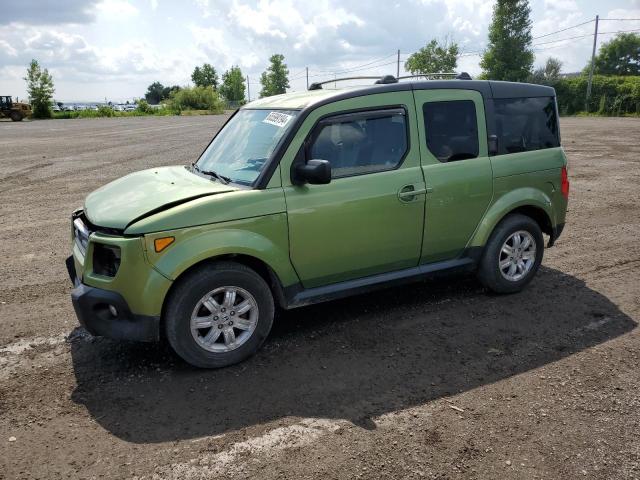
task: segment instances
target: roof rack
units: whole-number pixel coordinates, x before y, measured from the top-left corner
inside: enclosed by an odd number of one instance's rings
[[[372,80],[376,80],[378,81],[382,78],[379,76],[357,76],[355,77],[346,77],[329,80],[324,81],[320,82],[314,82],[309,86],[308,90],[317,90],[322,89],[322,85],[336,82],[340,81],[357,80],[361,80],[365,79]],[[395,83],[394,81],[389,83]]]
[[[453,73],[435,72],[437,73],[429,73],[413,75],[410,75],[398,77],[398,80],[413,78],[425,78],[429,80],[442,79],[446,79],[451,78],[461,80],[471,80],[472,78],[467,72]]]
[[[333,79],[320,82],[314,82],[309,86],[308,90],[318,90],[322,89],[322,85],[343,81],[354,80],[376,80],[374,84],[389,84],[398,83],[399,80],[414,78],[425,78],[429,80],[444,79],[451,78],[461,80],[472,80],[471,76],[466,72],[461,72],[459,73],[430,73],[415,75],[411,75],[396,77],[392,75],[378,76],[366,76],[346,77]]]

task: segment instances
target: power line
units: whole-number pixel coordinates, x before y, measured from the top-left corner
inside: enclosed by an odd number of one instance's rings
[[[531,38],[534,40],[547,37],[585,25],[596,21],[592,19],[566,28],[543,35]],[[593,33],[583,35],[570,37],[549,41],[532,44],[532,47],[570,40],[591,37]],[[484,51],[473,51],[471,52],[463,52],[458,55],[458,57],[476,56],[481,55]],[[613,32],[601,32],[598,34],[612,34],[633,32],[640,31],[640,29],[633,29],[631,30],[621,30]],[[640,21],[640,19],[603,19],[606,20],[627,20]],[[402,55],[412,55],[407,53]]]
[[[594,22],[594,18],[593,20],[586,21],[582,23],[556,31],[543,35],[537,37],[533,37],[532,40],[534,40],[546,37],[569,30]]]
[[[381,62],[393,56],[397,56],[397,52],[393,53],[368,62],[340,70],[314,70],[314,74],[308,76],[309,78],[326,77],[329,75],[335,75],[361,71],[363,70],[383,67],[396,64],[396,61],[379,64]],[[579,35],[541,42],[531,44],[532,49],[537,52],[562,47],[566,45],[552,45],[547,47],[537,48],[544,45],[548,45],[573,40],[594,37],[594,32],[589,34]],[[544,38],[564,32],[592,23],[596,20],[593,19],[552,32],[532,38],[534,40]],[[599,32],[598,35],[606,35],[635,32],[639,32],[640,29],[630,29],[605,32]],[[483,55],[484,51],[473,51],[458,54],[458,58],[463,57]],[[290,80],[297,80],[304,77],[307,72],[305,69],[290,77]],[[601,20],[612,21],[640,21],[640,19],[618,18],[599,19]],[[410,56],[414,53],[401,53],[400,55],[406,57]]]
[[[353,69],[348,71],[339,71],[331,72],[330,75],[334,75],[353,72],[358,71],[369,69],[382,67],[394,64],[396,64],[396,60],[391,62],[385,63],[384,64],[362,67],[357,69]],[[317,73],[319,74],[309,75],[310,79],[312,77],[322,77],[322,76],[326,77],[328,75],[325,73]]]
[[[589,37],[591,37],[595,34],[591,33],[589,34],[581,35],[579,36],[569,37],[561,39],[544,42],[537,43],[532,45],[532,47],[553,43]],[[598,32],[598,35],[613,34],[623,33],[634,32],[640,31],[640,29],[633,29],[629,30],[623,30],[608,32]]]
[[[303,70],[303,71],[298,73],[298,74],[291,77],[290,76],[290,80],[292,80],[303,77],[305,75],[306,71],[307,70]]]
[[[570,37],[554,40],[532,44],[531,46],[533,47],[547,44],[560,42],[570,40],[591,37],[595,34],[592,33],[578,36]]]
[[[630,30],[622,30],[611,32],[599,32],[599,36],[601,34],[614,34],[623,33],[636,32],[640,31],[640,29],[632,29]]]
[[[361,67],[365,67],[386,59],[392,56],[396,56],[396,52],[393,53],[364,64],[358,65],[341,70],[334,71],[330,70],[316,70],[317,72],[322,73],[328,73],[332,74],[339,73],[347,73],[351,71],[355,71],[361,68]]]

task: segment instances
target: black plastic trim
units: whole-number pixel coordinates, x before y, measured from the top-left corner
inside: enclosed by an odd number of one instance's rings
[[[552,234],[547,245],[547,248],[552,247],[563,232],[565,225],[565,223],[562,223],[558,224],[552,228]]]
[[[77,277],[72,257],[68,257],[66,263],[69,274],[75,287],[70,294],[76,315],[81,325],[92,335],[108,337],[113,339],[152,342],[159,340],[159,333],[160,317],[139,315],[132,313],[125,299],[119,293],[89,286],[80,282]],[[109,310],[109,304],[117,309],[117,316],[113,315]]]
[[[463,257],[455,259],[421,265],[415,267],[356,279],[308,289],[304,288],[299,284],[284,288],[284,296],[287,309],[290,309],[370,292],[379,289],[412,282],[424,277],[445,271],[468,270],[474,269],[480,257],[482,248],[475,248]]]

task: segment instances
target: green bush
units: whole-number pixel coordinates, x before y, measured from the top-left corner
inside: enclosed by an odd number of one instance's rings
[[[572,115],[583,112],[612,116],[633,115],[640,115],[640,76],[609,76],[595,75],[593,78],[591,95],[588,103],[585,107],[588,79],[586,75],[577,77],[559,79],[549,84],[556,89],[559,110],[561,115]]]
[[[222,113],[224,109],[224,103],[217,92],[210,87],[197,87],[191,87],[183,88],[177,91],[172,92],[170,100],[171,108],[177,114],[184,110],[206,110],[212,113]]]
[[[99,117],[112,117],[116,114],[115,113],[111,106],[106,105],[102,105],[98,107],[97,113]]]
[[[66,111],[58,112],[54,112],[53,118],[58,119],[85,118],[114,117],[146,116],[150,115],[161,116],[172,115],[175,113],[170,109],[165,107],[156,109],[148,106],[142,108],[138,107],[136,110],[123,112],[114,111],[110,106],[102,105],[97,110]]]
[[[146,100],[139,100],[137,106],[137,111],[144,114],[153,114],[154,110],[149,104]]]

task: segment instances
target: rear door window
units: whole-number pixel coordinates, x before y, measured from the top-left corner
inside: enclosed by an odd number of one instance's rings
[[[559,131],[555,101],[553,97],[531,97],[529,98],[495,99],[494,104],[496,123],[496,131],[498,138],[498,148],[499,154],[507,154],[559,147]]]
[[[474,102],[470,100],[458,100],[454,101],[428,102],[423,105],[426,142],[429,150],[440,162],[448,162],[476,158],[479,153],[479,148],[476,109]]]

